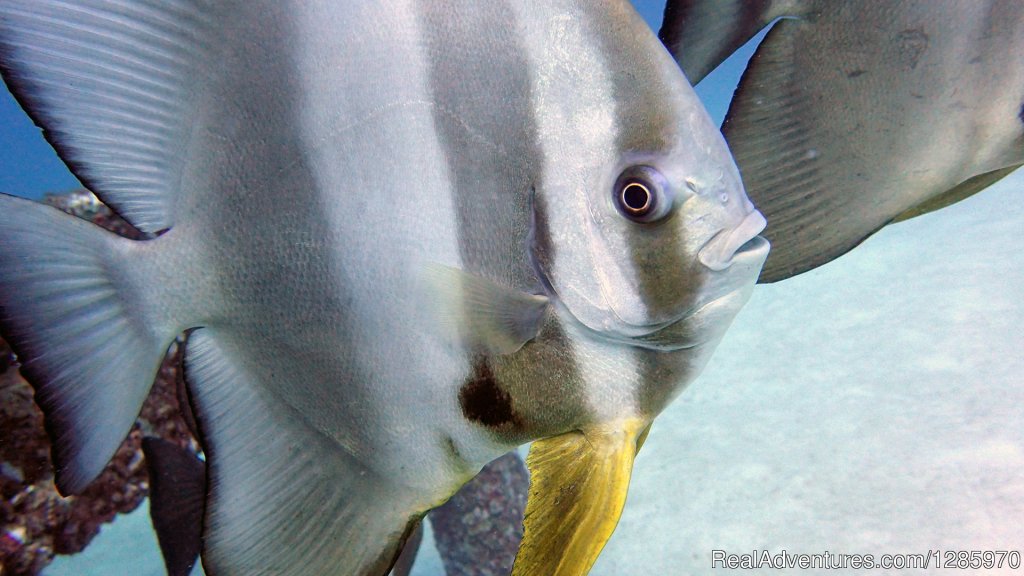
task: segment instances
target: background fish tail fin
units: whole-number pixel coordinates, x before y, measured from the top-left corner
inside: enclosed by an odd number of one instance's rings
[[[0,324],[0,329],[17,354],[23,371],[36,390],[35,399],[44,412],[52,444],[57,486],[63,494],[78,493],[101,472],[132,426],[151,387],[160,364],[175,334],[168,331],[165,338],[158,337],[159,330],[147,325],[126,295],[134,293],[131,277],[137,261],[131,253],[135,243],[46,205],[0,194]]]
[[[695,85],[733,53],[776,18],[783,16],[796,16],[801,13],[804,2],[781,2],[777,0],[668,0],[659,37],[682,68],[690,82]]]
[[[239,367],[238,352],[228,340],[205,328],[190,332],[186,350],[186,375],[207,460],[209,486],[204,531],[203,566],[211,574],[285,575],[302,574],[384,576],[395,562],[401,548],[428,506],[409,490],[367,468],[334,441],[311,427],[301,415],[257,384],[258,380]]]

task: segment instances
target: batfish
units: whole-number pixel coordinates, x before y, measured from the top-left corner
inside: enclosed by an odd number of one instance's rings
[[[146,236],[129,241],[32,201],[0,196],[0,324],[33,384],[52,437],[57,485],[63,494],[79,493],[98,474],[133,422],[168,345],[184,332],[186,381],[206,458],[207,489],[202,536],[202,560],[208,574],[377,575],[387,573],[409,531],[427,510],[442,503],[488,461],[529,440],[532,481],[516,575],[586,574],[620,517],[635,454],[656,415],[697,375],[750,292],[768,252],[763,217],[747,198],[726,144],[667,50],[624,0],[475,1],[165,0],[0,0],[0,69],[7,85],[80,180]]]
[[[854,0],[843,2],[815,0],[737,2],[716,0],[670,0],[660,34],[694,84],[758,31],[780,17],[760,44],[742,79],[722,129],[742,174],[749,195],[771,224],[764,233],[774,247],[759,280],[770,283],[810,270],[847,252],[884,225],[950,205],[987,187],[1024,164],[1024,4],[1016,0]]]

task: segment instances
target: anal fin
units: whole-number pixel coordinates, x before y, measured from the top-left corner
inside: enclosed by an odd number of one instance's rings
[[[381,477],[350,455],[343,448],[308,425],[300,413],[275,398],[271,390],[242,368],[231,344],[222,344],[209,328],[191,332],[186,349],[186,376],[207,460],[209,484],[204,531],[203,566],[209,575],[239,574],[284,576],[301,574],[379,576],[386,574],[396,559],[400,548],[425,510],[415,496],[390,479]]]

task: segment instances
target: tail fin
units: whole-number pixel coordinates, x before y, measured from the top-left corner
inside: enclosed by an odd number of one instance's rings
[[[0,194],[0,329],[18,356],[24,373],[36,389],[36,401],[43,410],[52,442],[57,488],[64,494],[81,492],[102,470],[135,421],[174,333],[161,338],[145,324],[133,284],[137,262],[131,256],[134,243],[54,208],[23,199]]]

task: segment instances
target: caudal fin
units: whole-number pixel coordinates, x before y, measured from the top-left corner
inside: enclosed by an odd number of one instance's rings
[[[135,421],[174,333],[160,339],[143,320],[133,286],[132,242],[47,205],[0,194],[0,330],[18,356],[24,374],[36,389],[36,401],[44,412],[52,442],[57,488],[64,494],[78,493],[100,473]]]

